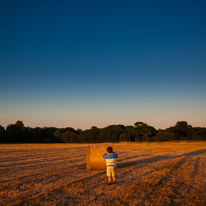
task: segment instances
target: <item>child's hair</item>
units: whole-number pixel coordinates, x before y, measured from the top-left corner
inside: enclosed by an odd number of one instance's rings
[[[111,147],[107,147],[107,152],[109,153],[113,153],[113,148]]]

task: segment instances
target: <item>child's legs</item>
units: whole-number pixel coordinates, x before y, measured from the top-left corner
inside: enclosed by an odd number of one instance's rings
[[[107,166],[107,171],[108,181],[111,182],[112,171],[110,166]]]
[[[111,168],[111,172],[113,180],[114,182],[115,180],[116,182],[115,175],[114,167]]]

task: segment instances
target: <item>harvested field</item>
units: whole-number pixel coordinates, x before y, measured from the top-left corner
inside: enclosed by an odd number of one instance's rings
[[[86,171],[86,158],[87,144],[6,144],[0,145],[0,205],[4,206],[15,205],[119,205],[165,206],[167,205],[190,206],[201,206],[206,205],[206,142],[168,142],[166,143],[120,143],[115,145],[118,156],[116,174],[117,184],[109,185],[106,184],[107,180],[105,171],[99,170]]]

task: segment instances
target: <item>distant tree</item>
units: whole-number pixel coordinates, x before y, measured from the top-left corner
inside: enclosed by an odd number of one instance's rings
[[[206,140],[206,128],[196,127],[194,128],[193,129],[192,138],[190,139],[195,140]]]
[[[119,138],[120,141],[130,141],[131,137],[130,138],[130,134],[129,134],[125,132],[121,134]]]
[[[0,125],[0,134],[4,133],[5,131],[4,127]]]
[[[175,137],[174,133],[167,131],[163,130],[159,130],[157,134],[153,139],[155,141],[171,141],[175,139]]]
[[[74,129],[74,131],[68,130],[61,135],[61,142],[72,143],[78,142],[76,140],[78,135]]]
[[[41,135],[41,128],[34,128],[26,127],[24,131],[25,135],[26,139],[25,137],[25,142],[35,143],[46,142],[41,138],[40,133]]]
[[[135,141],[135,130],[133,126],[129,126],[125,127],[125,129],[123,133],[121,133],[120,138],[119,136],[121,142],[122,141]]]
[[[142,122],[138,122],[134,123],[134,126],[137,128],[145,126],[149,126],[148,125]]]
[[[191,125],[187,125],[189,124],[185,121],[178,121],[174,127],[171,127],[165,130],[173,133],[174,133],[175,137],[175,140],[190,140],[192,137],[193,130]]]
[[[15,124],[15,126],[20,128],[23,129],[24,129],[24,125],[22,121],[18,120]]]
[[[5,131],[4,126],[3,128],[0,124],[0,142],[4,142],[5,141],[4,137],[5,139]]]
[[[82,131],[82,129],[78,129],[76,130],[79,135]]]
[[[56,142],[61,142],[61,135],[62,137],[61,130],[60,129],[56,129],[54,133],[55,141]]]
[[[133,125],[135,126],[134,133],[135,141],[141,142],[144,141],[151,141],[153,136],[155,136],[157,132],[155,128],[146,124],[146,123],[141,122],[137,122]]]
[[[89,130],[87,134],[90,136],[87,138],[92,140],[92,142],[101,142],[101,140],[99,134],[100,130],[95,126],[92,126],[90,130]]]
[[[161,141],[184,140],[206,140],[206,128],[194,127],[194,128],[185,121],[178,121],[175,125],[164,130],[159,130],[157,131],[154,127],[150,126],[143,122],[135,122],[133,126],[116,125],[112,125],[102,128],[97,128],[96,126],[92,126],[91,129],[82,130],[80,129],[75,130],[74,128],[68,127],[64,128],[46,127],[42,128],[38,127],[35,128],[25,127],[22,121],[18,120],[15,124],[11,124],[6,127],[6,131],[0,124],[0,142],[32,142],[36,143],[45,142],[50,143],[57,142],[80,143],[110,142],[129,141]]]
[[[81,135],[83,131],[81,129],[77,129],[76,132],[77,136],[76,139],[77,143],[83,143],[82,138],[81,140]]]
[[[18,142],[16,136],[16,132],[17,134],[16,130],[16,126],[12,124],[11,124],[7,126],[6,131],[6,135],[7,133],[6,138],[6,142]]]
[[[91,131],[87,129],[79,133],[79,136],[78,134],[81,143],[93,142],[92,141],[92,136],[91,138],[89,131]]]
[[[101,128],[100,135],[100,139],[104,142],[119,142],[120,140],[120,135],[124,132],[125,128],[125,126],[123,125],[111,125],[107,127],[106,127],[102,129]]]
[[[40,130],[40,138],[46,142],[49,143],[47,142],[52,142],[52,143],[56,142],[56,138],[54,134],[56,130],[56,128],[54,127],[45,127],[41,129]]]
[[[7,126],[6,130],[7,136],[6,141],[9,142],[15,142],[19,143],[22,142],[26,142],[25,137],[25,130],[24,125],[22,121],[18,120],[15,124],[11,124]]]

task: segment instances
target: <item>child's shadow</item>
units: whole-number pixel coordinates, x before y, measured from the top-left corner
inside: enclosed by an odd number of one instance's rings
[[[188,156],[186,157],[198,155],[206,153],[206,149],[200,149],[202,150],[198,150],[193,152],[187,153],[180,155],[168,155],[158,156],[150,158],[140,160],[136,160],[125,162],[118,162],[118,163],[117,167],[119,168],[131,166],[145,163],[151,163],[160,161],[167,160],[179,157]]]

